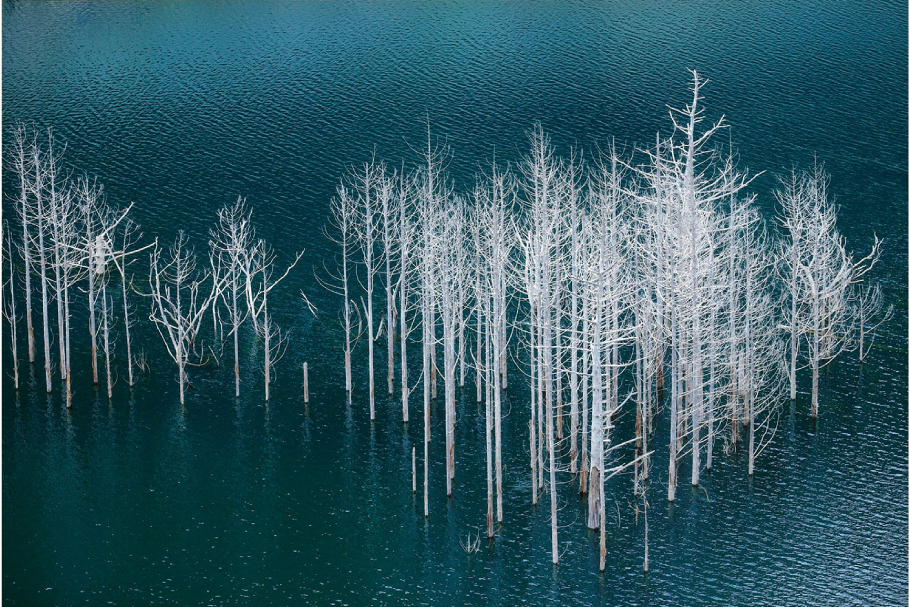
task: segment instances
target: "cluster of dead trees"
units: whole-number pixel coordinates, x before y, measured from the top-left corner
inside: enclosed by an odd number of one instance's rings
[[[369,416],[375,420],[375,343],[384,337],[387,348],[387,391],[395,392],[395,359],[399,356],[402,420],[408,423],[411,391],[422,385],[424,441],[423,485],[424,513],[428,515],[430,409],[440,373],[444,387],[446,487],[451,496],[455,474],[455,394],[473,373],[477,402],[485,402],[485,428],[488,538],[502,520],[502,406],[510,369],[530,384],[530,401],[511,410],[529,418],[528,448],[532,503],[544,492],[549,494],[553,563],[559,561],[557,485],[570,474],[587,498],[587,525],[600,531],[600,569],[605,568],[605,481],[624,470],[630,473],[647,522],[647,495],[654,444],[670,449],[666,499],[674,502],[682,463],[689,460],[692,486],[712,467],[717,450],[747,449],[749,472],[774,433],[779,408],[788,393],[795,399],[797,370],[812,367],[812,417],[818,416],[818,369],[846,349],[868,353],[875,327],[888,317],[879,288],[866,286],[862,279],[879,257],[881,243],[876,237],[870,254],[857,261],[838,234],[824,170],[817,166],[780,182],[778,220],[770,225],[762,218],[754,197],[745,192],[753,178],[739,169],[731,149],[715,143],[724,121],[705,126],[701,106],[703,80],[693,72],[691,103],[681,110],[671,109],[672,133],[629,155],[612,147],[588,163],[575,151],[559,158],[539,125],[530,133],[530,152],[515,166],[491,165],[467,196],[456,193],[446,173],[447,150],[430,137],[414,171],[397,170],[376,159],[350,170],[336,189],[330,233],[341,247],[340,264],[327,283],[342,296],[346,390],[352,394],[352,350],[365,333],[369,351]],[[633,409],[636,436],[624,441],[617,438],[615,422],[622,409]],[[417,340],[422,353],[421,374],[410,377],[406,348]],[[654,437],[657,417],[664,416],[669,436]],[[386,309],[378,316],[373,303]]]
[[[211,231],[208,265],[200,269],[192,246],[182,230],[168,249],[159,248],[157,240],[144,244],[136,222],[130,216],[131,205],[121,210],[107,200],[101,184],[87,176],[77,176],[61,169],[62,150],[49,130],[45,139],[21,123],[14,129],[6,155],[9,170],[15,177],[14,213],[19,225],[14,230],[4,221],[4,247],[3,314],[8,321],[15,388],[19,388],[18,327],[24,309],[28,363],[36,363],[35,307],[40,318],[46,392],[53,392],[54,367],[58,367],[68,407],[72,407],[71,333],[86,329],[71,327],[75,305],[87,305],[87,330],[90,341],[93,384],[97,387],[102,368],[109,400],[113,396],[116,329],[122,327],[127,383],[133,386],[137,369],[147,369],[145,353],[135,353],[131,330],[137,322],[136,301],[149,301],[149,319],[154,323],[178,369],[181,405],[187,383],[187,365],[201,365],[220,355],[227,340],[233,339],[236,396],[240,392],[239,331],[247,320],[262,343],[266,401],[273,364],[282,357],[288,342],[268,312],[268,295],[300,260],[300,253],[282,276],[275,278],[275,256],[269,245],[255,236],[248,208],[241,199],[219,211],[217,226]],[[149,254],[147,282],[136,279],[131,270],[137,254]],[[207,347],[199,337],[205,319],[210,317],[214,331]],[[34,300],[40,292],[40,304]]]
[[[352,351],[364,336],[367,343],[370,420],[376,418],[376,344],[384,338],[388,395],[395,393],[397,363],[403,422],[409,422],[412,390],[422,387],[424,514],[428,515],[430,412],[440,374],[443,382],[446,491],[452,496],[456,469],[456,392],[472,373],[477,402],[484,402],[488,538],[503,521],[502,418],[510,369],[530,385],[530,400],[511,412],[527,416],[531,501],[549,494],[553,563],[559,562],[557,485],[569,477],[587,497],[587,525],[600,531],[600,569],[605,568],[605,481],[629,471],[646,523],[654,444],[668,447],[667,500],[675,501],[680,468],[688,459],[692,486],[712,467],[716,450],[747,449],[749,474],[773,435],[781,401],[796,398],[797,371],[812,368],[811,417],[819,415],[819,369],[847,349],[868,355],[878,325],[889,317],[880,288],[863,280],[880,255],[877,237],[869,254],[856,260],[838,232],[826,174],[820,165],[784,178],[777,192],[779,217],[767,225],[747,188],[752,178],[738,168],[732,150],[714,143],[724,122],[703,126],[701,78],[693,72],[691,103],[671,112],[672,132],[630,155],[611,147],[588,162],[576,150],[560,158],[539,125],[530,134],[530,152],[515,166],[490,165],[467,194],[458,194],[445,171],[449,152],[429,135],[415,170],[395,169],[376,159],[351,169],[337,187],[329,233],[341,248],[338,268],[323,282],[343,297],[345,391],[353,395]],[[249,325],[261,345],[266,401],[274,366],[288,345],[268,308],[269,295],[301,258],[280,273],[273,248],[255,235],[248,206],[241,200],[220,210],[208,244],[208,264],[200,264],[187,236],[182,231],[167,249],[143,241],[128,208],[116,209],[95,180],[63,171],[60,146],[19,124],[5,153],[14,182],[16,228],[4,224],[3,312],[9,324],[15,386],[19,381],[19,324],[24,313],[29,364],[36,361],[35,308],[40,320],[46,390],[52,392],[55,365],[65,386],[67,406],[72,406],[71,342],[73,305],[86,305],[93,380],[97,387],[102,367],[109,399],[115,382],[115,326],[122,328],[129,385],[146,357],[134,352],[130,331],[138,316],[133,301],[148,301],[149,315],[177,367],[182,404],[189,367],[207,363],[233,344],[235,395],[240,396],[240,331]],[[635,437],[620,441],[614,424],[623,409],[635,416]],[[147,280],[135,280],[130,267],[141,252],[149,255]],[[408,345],[420,347],[420,373],[409,375]],[[660,415],[669,436],[654,436]],[[208,346],[201,334],[212,323]]]

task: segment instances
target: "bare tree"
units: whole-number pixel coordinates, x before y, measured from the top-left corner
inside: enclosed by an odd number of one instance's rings
[[[414,187],[413,179],[405,176],[403,170],[399,177],[396,195],[398,202],[399,218],[398,247],[399,251],[398,262],[398,269],[399,279],[397,288],[399,299],[399,333],[401,361],[402,414],[404,423],[409,422],[409,413],[408,402],[410,391],[410,387],[408,383],[407,342],[412,328],[408,324],[409,301],[410,295],[409,286],[413,279],[414,268],[412,268],[409,256],[414,245],[416,227],[413,221],[414,207],[412,198]]]
[[[776,420],[776,410],[784,393],[786,373],[784,360],[784,345],[774,304],[774,296],[780,291],[775,283],[773,271],[775,262],[771,246],[757,211],[750,204],[745,210],[745,225],[738,231],[743,295],[742,312],[742,333],[738,355],[732,357],[738,373],[737,396],[743,405],[744,417],[749,429],[749,455],[748,474],[753,476],[755,459],[769,442],[774,432],[771,423]]]
[[[383,255],[377,250],[380,237],[380,211],[383,197],[391,195],[384,163],[377,163],[374,158],[370,163],[365,163],[361,170],[350,170],[348,176],[351,189],[355,195],[354,202],[355,215],[352,225],[360,251],[366,280],[365,288],[366,298],[363,312],[366,317],[368,350],[370,419],[375,422],[374,348],[374,344],[381,329],[374,331],[374,323],[373,306],[376,275],[381,271]]]
[[[56,271],[62,293],[58,294],[63,306],[63,330],[60,338],[64,346],[61,363],[65,368],[67,406],[72,407],[71,330],[70,296],[72,288],[80,282],[91,270],[89,260],[89,243],[83,240],[81,197],[85,192],[88,183],[86,178],[71,185],[60,197],[60,201],[53,216],[54,225],[53,236],[57,253],[56,260]]]
[[[342,319],[345,333],[344,352],[345,376],[345,388],[350,401],[352,388],[351,354],[353,345],[357,338],[352,336],[352,310],[357,311],[351,299],[349,281],[349,261],[355,238],[354,228],[355,216],[354,200],[344,181],[336,187],[336,196],[332,199],[331,214],[329,222],[331,231],[326,230],[327,237],[341,247],[341,256],[340,271],[324,268],[330,280],[316,279],[326,288],[343,297],[343,308]]]
[[[268,310],[268,295],[289,273],[296,265],[304,253],[297,253],[294,260],[279,278],[273,280],[274,268],[276,257],[271,247],[260,239],[253,248],[247,251],[247,258],[252,261],[245,267],[245,280],[247,299],[247,306],[254,325],[264,344],[264,378],[265,400],[268,401],[272,366],[281,359],[286,349],[287,341],[274,321]]]
[[[41,298],[43,331],[44,359],[46,389],[49,394],[52,390],[51,365],[50,332],[48,318],[48,281],[47,270],[49,265],[48,256],[48,249],[45,242],[48,217],[48,205],[45,193],[48,176],[46,166],[47,159],[38,146],[34,145],[30,148],[31,160],[34,171],[30,185],[34,200],[34,209],[31,214],[36,218],[37,230],[37,243],[35,243],[37,252],[41,290]]]
[[[97,211],[100,229],[92,241],[84,243],[85,250],[83,256],[87,263],[89,276],[94,278],[94,283],[101,299],[101,320],[102,348],[105,358],[106,387],[108,398],[112,398],[113,380],[111,366],[111,355],[114,343],[111,328],[113,321],[113,299],[108,295],[107,288],[110,281],[110,266],[114,265],[124,282],[122,286],[124,298],[124,321],[128,335],[130,323],[128,302],[126,298],[125,277],[126,257],[145,250],[155,245],[150,245],[128,252],[128,247],[132,244],[131,235],[136,228],[127,217],[132,205],[120,213],[107,205]],[[119,251],[115,249],[116,228],[124,224],[123,249]],[[129,373],[132,382],[131,362]],[[128,348],[128,359],[132,353]]]
[[[379,188],[379,198],[382,221],[382,236],[383,256],[385,263],[385,276],[386,316],[385,320],[387,349],[387,385],[388,395],[393,395],[394,367],[394,329],[395,299],[393,285],[393,257],[395,245],[395,235],[394,226],[397,222],[395,204],[401,202],[400,196],[396,196],[396,187],[400,182],[400,178],[396,172],[381,181]]]
[[[227,309],[234,349],[235,398],[240,396],[239,341],[239,328],[249,314],[249,307],[241,309],[239,303],[246,293],[243,282],[244,260],[250,257],[252,253],[254,233],[250,219],[250,212],[242,198],[238,197],[237,201],[232,205],[227,205],[218,212],[218,223],[215,229],[211,231],[210,247],[213,252],[212,259],[214,263],[213,274],[227,287],[219,293]]]
[[[58,155],[53,148],[55,144],[52,131],[48,129],[48,147],[45,165],[47,196],[47,220],[50,224],[51,264],[54,271],[54,293],[57,305],[57,328],[61,379],[66,381],[67,375],[65,344],[64,300],[61,268],[64,262],[65,253],[64,248],[68,243],[64,233],[69,232],[66,222],[71,219],[72,202],[66,178],[61,179],[58,163],[63,151]]]
[[[13,364],[13,372],[14,388],[18,391],[19,385],[17,335],[17,323],[18,319],[16,311],[15,290],[15,274],[12,255],[11,237],[8,222],[4,221],[3,225],[4,239],[3,256],[9,261],[9,272],[4,286],[2,311],[10,326],[10,345]],[[8,296],[6,286],[8,284]]]
[[[132,347],[130,328],[135,325],[135,319],[131,317],[130,311],[132,307],[129,302],[128,294],[130,290],[129,286],[132,281],[132,276],[127,275],[128,266],[131,261],[126,258],[149,247],[131,251],[136,240],[140,239],[142,234],[137,234],[138,226],[132,219],[125,217],[123,221],[123,227],[120,234],[121,246],[118,259],[116,254],[113,258],[121,277],[125,337],[127,354],[128,386],[134,386]]]
[[[181,405],[185,403],[184,393],[186,382],[186,371],[202,321],[207,310],[219,293],[220,286],[207,270],[201,274],[197,271],[196,257],[184,233],[180,231],[168,253],[168,259],[162,259],[161,250],[156,246],[150,256],[150,268],[149,281],[151,289],[152,309],[150,320],[154,322],[166,346],[168,353],[178,366]]]
[[[76,199],[81,216],[81,228],[80,243],[87,256],[91,248],[95,246],[97,236],[103,230],[101,219],[106,203],[103,193],[103,188],[96,180],[83,176],[77,180],[75,191]],[[86,261],[88,284],[89,330],[91,341],[91,350],[93,382],[96,386],[98,382],[97,344],[98,332],[98,325],[96,317],[98,290],[96,283],[96,274],[91,271],[90,264]]]
[[[552,341],[553,319],[552,297],[553,279],[553,257],[558,250],[559,200],[556,191],[558,166],[548,137],[544,134],[540,125],[536,125],[531,134],[531,152],[521,166],[525,183],[524,187],[528,210],[528,229],[523,241],[527,276],[530,280],[527,286],[527,296],[531,306],[534,329],[532,348],[536,350],[537,371],[537,412],[538,424],[545,420],[545,437],[549,460],[550,513],[551,519],[551,557],[554,564],[558,563],[558,537],[555,445],[553,411],[553,356]],[[538,474],[543,470],[543,458],[539,455]]]
[[[33,223],[33,205],[31,201],[32,183],[31,172],[37,170],[33,163],[34,156],[31,151],[37,145],[33,136],[30,141],[25,125],[18,122],[12,136],[12,142],[9,155],[12,159],[13,167],[18,177],[19,198],[16,208],[22,228],[22,240],[20,244],[20,249],[24,264],[24,270],[25,312],[29,363],[34,363],[35,356],[34,333],[32,314],[32,295],[31,278],[33,259],[30,231],[30,227]]]
[[[423,360],[422,376],[423,386],[424,450],[424,514],[428,517],[428,477],[430,430],[431,382],[432,367],[435,363],[433,355],[435,348],[435,310],[438,291],[438,275],[436,270],[438,239],[435,233],[439,215],[435,205],[435,197],[429,194],[427,190],[432,191],[432,178],[425,175],[420,186],[421,191],[418,200],[418,220],[421,227],[421,247],[419,252],[420,302],[422,330]]]
[[[464,231],[463,227],[464,203],[460,196],[454,196],[451,201],[434,207],[439,214],[438,229],[435,235],[437,250],[435,255],[440,313],[443,333],[444,382],[445,392],[445,429],[447,484],[447,495],[452,496],[452,483],[455,473],[454,459],[455,451],[455,393],[456,339],[457,319],[461,309],[460,292],[458,285],[465,270],[459,258],[458,247],[463,238]]]
[[[430,404],[435,395],[436,343],[436,312],[441,306],[440,300],[444,278],[440,270],[441,259],[448,245],[444,237],[447,225],[446,210],[451,201],[451,192],[443,171],[447,152],[445,146],[434,147],[428,120],[427,145],[416,179],[416,221],[420,228],[420,247],[417,261],[420,290],[419,296],[423,334],[423,371],[422,376],[424,391],[424,513],[428,517],[428,467],[430,432]],[[450,429],[454,430],[454,411],[446,406],[446,456],[447,494],[451,496],[451,481],[454,477],[454,435],[450,435]]]
[[[504,333],[507,307],[507,288],[509,280],[511,249],[510,242],[515,232],[515,227],[512,223],[511,216],[516,194],[514,181],[508,169],[501,171],[493,164],[486,187],[477,189],[475,196],[475,204],[478,208],[477,219],[480,223],[479,230],[479,247],[476,253],[481,264],[484,283],[480,292],[484,294],[487,323],[488,344],[491,360],[493,411],[493,430],[494,436],[497,520],[501,525],[503,519],[502,490],[502,402],[505,383],[502,365],[506,358],[504,351],[507,345],[507,337]]]
[[[884,306],[881,288],[879,284],[868,286],[860,284],[855,284],[851,294],[851,298],[858,331],[858,342],[856,346],[859,353],[859,361],[863,361],[873,347],[878,327],[892,318],[893,314],[893,305]],[[868,336],[872,336],[867,343],[866,342]]]
[[[855,317],[850,302],[850,287],[874,266],[880,255],[881,242],[876,236],[870,254],[856,262],[847,250],[845,240],[837,231],[835,209],[827,194],[829,178],[822,166],[816,165],[811,172],[802,172],[778,197],[783,207],[783,223],[791,232],[790,247],[801,246],[802,250],[785,259],[790,275],[791,299],[798,298],[797,310],[804,309],[807,313],[800,318],[791,319],[791,331],[809,335],[809,364],[812,368],[812,391],[811,418],[818,417],[818,384],[820,367],[834,359],[841,352],[854,346]],[[804,236],[797,242],[794,234],[800,228]],[[791,362],[791,378],[795,368]],[[791,344],[791,360],[794,355]]]

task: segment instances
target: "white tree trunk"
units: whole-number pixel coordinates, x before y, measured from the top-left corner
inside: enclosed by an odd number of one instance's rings
[[[109,316],[107,295],[106,294],[106,283],[103,282],[101,291],[102,303],[103,325],[103,336],[105,356],[105,367],[106,383],[108,399],[112,400],[112,378],[110,362]]]
[[[52,365],[50,344],[49,339],[50,338],[48,316],[48,301],[46,267],[47,267],[46,252],[44,241],[44,216],[45,212],[41,190],[43,186],[40,180],[40,176],[36,175],[36,182],[35,186],[38,214],[38,234],[39,240],[38,249],[42,299],[43,335],[45,366],[46,389],[49,394],[52,390],[51,364]],[[37,156],[35,160],[37,173],[41,171]]]

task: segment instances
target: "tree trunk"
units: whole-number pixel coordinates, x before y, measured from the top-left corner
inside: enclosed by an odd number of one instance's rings
[[[112,400],[112,380],[110,362],[109,318],[108,303],[106,292],[106,284],[102,283],[103,317],[103,332],[105,356],[105,365],[106,383],[108,399]]]
[[[41,192],[42,185],[40,179],[40,165],[36,155],[35,161],[36,167],[36,181],[35,188],[38,212],[38,232],[39,242],[38,247],[42,300],[43,334],[46,388],[47,394],[52,392],[51,359],[51,352],[49,339],[48,302],[46,268],[47,264],[44,240],[44,213],[43,198]]]
[[[493,457],[491,436],[493,431],[492,416],[492,404],[490,384],[488,376],[487,381],[487,395],[485,409],[485,436],[486,458],[487,490],[487,537],[492,539],[494,535],[493,481]],[[489,377],[490,370],[490,351],[488,346],[486,353],[487,359],[484,366]],[[489,344],[489,331],[486,338]]]
[[[536,340],[535,331],[534,307],[532,303],[530,326],[530,381],[531,392],[530,399],[531,416],[530,421],[530,449],[532,488],[532,505],[537,506],[538,482],[537,466],[538,462],[537,433],[537,405],[536,401],[538,396],[537,377],[535,361]]]

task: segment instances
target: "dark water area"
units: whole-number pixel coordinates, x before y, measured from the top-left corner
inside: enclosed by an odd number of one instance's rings
[[[117,381],[112,402],[92,388],[86,312],[75,311],[74,407],[67,413],[59,384],[46,396],[40,354],[18,392],[12,388],[8,327],[3,328],[2,444],[3,600],[10,605],[409,605],[907,605],[908,467],[907,332],[907,5],[899,2],[486,2],[28,3],[5,0],[3,10],[3,133],[18,119],[53,130],[67,146],[64,164],[99,177],[111,202],[133,208],[147,240],[169,241],[182,228],[202,254],[218,208],[244,195],[253,209],[257,233],[274,245],[280,261],[305,248],[301,263],[269,301],[276,320],[291,336],[267,405],[264,401],[259,344],[248,334],[242,340],[243,397],[235,401],[230,364],[191,369],[186,408],[180,408],[176,372],[140,301],[137,343],[147,354],[150,370],[132,390],[127,386],[122,335],[117,344]],[[421,445],[422,422],[401,425],[400,395],[378,397],[376,423],[369,423],[365,344],[355,351],[354,402],[345,402],[340,302],[313,279],[336,250],[322,233],[334,189],[346,167],[376,155],[394,166],[412,166],[426,135],[426,119],[453,151],[448,170],[457,191],[466,192],[489,161],[514,162],[527,150],[527,131],[539,121],[561,154],[576,144],[590,157],[613,141],[629,150],[671,130],[667,108],[688,102],[688,67],[711,79],[704,91],[707,119],[727,118],[742,167],[762,174],[749,186],[770,221],[777,176],[819,160],[826,164],[839,210],[839,228],[853,250],[865,254],[875,234],[885,238],[883,257],[872,273],[896,311],[863,365],[850,352],[822,371],[820,420],[809,421],[809,373],[801,374],[799,399],[782,404],[777,434],[748,478],[745,453],[720,454],[696,491],[681,483],[677,503],[666,503],[667,420],[659,418],[649,518],[650,574],[642,575],[644,526],[635,520],[629,475],[608,483],[607,569],[597,574],[598,536],[586,529],[576,479],[564,474],[559,494],[561,564],[551,566],[549,508],[531,508],[527,448],[528,390],[514,369],[504,410],[505,521],[494,543],[469,556],[459,545],[485,526],[483,411],[474,401],[473,376],[458,393],[455,497],[445,498],[442,399],[433,409],[429,518],[423,518],[422,495],[411,494],[411,447]],[[13,222],[10,173],[3,171],[3,216]],[[300,364],[310,365],[310,404],[302,404]],[[315,318],[298,295],[302,289],[319,309]],[[618,424],[627,435],[635,419],[625,412]],[[382,343],[376,367],[386,368]]]

